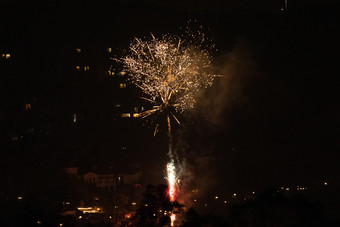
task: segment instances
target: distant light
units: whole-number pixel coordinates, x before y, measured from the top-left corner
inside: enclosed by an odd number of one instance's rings
[[[126,83],[120,83],[119,87],[122,88],[126,88]]]
[[[66,205],[70,205],[70,202],[66,202]]]
[[[255,194],[255,192],[252,192],[252,194]]]
[[[22,200],[24,198],[22,196],[18,196],[18,200]]]
[[[215,195],[215,199],[218,199],[220,197],[216,196]]]
[[[27,103],[25,106],[26,111],[31,110],[31,104]]]
[[[138,113],[134,113],[133,116],[135,118],[137,118],[141,115]]]
[[[82,219],[82,216],[77,217],[80,219]]]
[[[203,206],[207,207],[209,205],[206,204]]]
[[[109,216],[110,219],[112,219],[112,216]]]
[[[227,202],[228,201],[224,201],[225,205]]]
[[[76,70],[79,71],[80,71],[80,66],[76,66]]]
[[[77,48],[76,51],[77,53],[81,53],[81,48]]]
[[[196,198],[195,200],[194,198],[194,202],[197,202]]]
[[[125,71],[121,71],[120,74],[122,76],[126,75],[126,72]]]
[[[76,208],[84,213],[84,214],[89,213],[100,213],[101,209],[102,208],[96,207],[78,207]]]
[[[156,214],[153,214],[153,216],[156,216]]]
[[[115,205],[114,208],[117,209],[119,207]]]
[[[60,223],[59,226],[63,226],[63,223]]]
[[[132,202],[132,206],[136,206],[136,202]]]
[[[84,66],[84,71],[89,71],[90,69],[90,67],[88,66]]]
[[[2,58],[7,59],[8,59],[12,56],[8,53],[4,54],[2,54]]]
[[[38,219],[37,224],[41,224],[43,223],[39,220]]]
[[[99,197],[97,197],[93,198],[97,201],[99,200]]]
[[[289,188],[284,189],[287,191],[288,191],[291,189]]]
[[[235,193],[234,192],[233,197],[236,197],[238,195]]]
[[[73,114],[73,122],[76,123],[77,121],[77,114],[75,114],[77,113]]]
[[[145,204],[145,207],[148,207],[148,204]]]
[[[327,186],[329,184],[326,182],[324,182],[324,185]]]
[[[112,48],[107,48],[107,52],[110,53],[112,52]]]

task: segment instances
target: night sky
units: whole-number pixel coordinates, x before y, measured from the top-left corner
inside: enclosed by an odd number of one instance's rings
[[[149,174],[151,183],[157,184],[164,181],[163,169],[168,159],[166,129],[153,138],[153,129],[143,120],[116,119],[113,115],[116,102],[137,103],[139,92],[131,88],[124,93],[117,93],[112,80],[104,73],[114,64],[109,58],[113,56],[122,56],[134,37],[149,37],[151,32],[157,36],[165,33],[180,34],[189,21],[193,21],[192,29],[201,25],[214,41],[218,50],[213,53],[215,70],[225,76],[216,80],[213,86],[197,94],[197,106],[180,117],[184,124],[174,129],[175,146],[181,158],[187,162],[187,170],[194,179],[190,184],[224,194],[238,192],[261,191],[267,188],[296,185],[306,185],[316,188],[327,181],[331,187],[331,195],[339,201],[340,122],[339,79],[339,38],[338,26],[340,7],[337,1],[288,1],[288,8],[283,10],[285,2],[264,0],[256,1],[133,1],[74,1],[67,3],[56,1],[7,1],[0,2],[0,54],[11,53],[10,59],[0,58],[1,107],[0,111],[1,133],[1,181],[6,182],[1,191],[19,191],[26,187],[36,189],[27,177],[38,182],[46,175],[52,176],[56,170],[66,166],[78,166],[84,171],[91,169],[94,165],[105,168],[112,166],[116,171],[131,172],[141,169]],[[77,64],[90,65],[90,73],[84,77],[73,70]],[[81,48],[85,56],[80,61],[75,56],[76,48]],[[24,111],[28,102],[33,106],[31,112]],[[78,113],[77,125],[73,124],[73,113]],[[111,55],[104,55],[107,47],[113,48]],[[34,133],[27,133],[29,128],[34,128]],[[18,141],[13,141],[13,137],[19,137]]]

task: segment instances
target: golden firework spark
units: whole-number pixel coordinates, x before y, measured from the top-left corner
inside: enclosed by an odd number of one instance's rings
[[[195,103],[195,93],[202,88],[205,88],[212,85],[215,75],[208,72],[211,68],[211,57],[208,49],[201,48],[205,38],[202,34],[197,45],[193,39],[188,40],[184,40],[176,36],[164,35],[160,39],[151,34],[152,39],[144,40],[136,38],[131,42],[127,56],[118,61],[123,62],[124,69],[130,76],[130,81],[142,90],[146,97],[140,97],[153,104],[153,108],[139,114],[140,118],[145,118],[160,112],[166,116],[169,134],[171,130],[171,117],[179,124],[181,124],[175,114],[193,108]],[[156,126],[155,133],[157,132],[158,125]]]

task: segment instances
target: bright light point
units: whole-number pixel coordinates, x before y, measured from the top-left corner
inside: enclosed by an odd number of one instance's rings
[[[156,214],[153,214],[153,216],[156,216]]]
[[[215,195],[215,199],[218,199],[220,197],[216,196]]]
[[[38,219],[37,224],[41,224],[43,223],[39,220]]]
[[[176,215],[174,214],[173,213],[170,217],[171,222],[171,226],[174,226],[174,223],[176,219]]]
[[[252,194],[255,194],[255,192],[252,192]]]
[[[82,219],[82,216],[77,217],[80,219]]]
[[[234,192],[233,197],[236,197],[238,195],[235,193]]]
[[[60,223],[59,225],[60,227],[63,226],[63,223]]]
[[[132,206],[136,206],[136,202],[132,202]]]
[[[21,200],[24,198],[22,196],[17,196],[19,197],[16,199]]]
[[[225,205],[227,202],[228,201],[224,201]]]
[[[324,182],[324,185],[327,186],[329,184],[326,182]]]
[[[289,188],[284,189],[287,191],[288,191],[291,189]]]

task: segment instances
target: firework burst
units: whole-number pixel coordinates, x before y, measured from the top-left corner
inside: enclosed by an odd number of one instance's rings
[[[118,61],[123,62],[124,69],[130,76],[130,81],[135,85],[141,89],[144,94],[141,98],[151,103],[152,108],[139,114],[141,118],[157,115],[161,115],[165,116],[169,133],[171,130],[171,121],[173,120],[180,125],[180,120],[176,117],[176,113],[181,113],[186,110],[193,108],[195,103],[195,93],[201,89],[212,85],[215,75],[211,73],[211,57],[209,51],[213,47],[206,48],[202,48],[206,39],[203,33],[198,33],[201,35],[191,36],[191,40],[184,40],[177,36],[164,35],[160,38],[155,38],[151,33],[151,39],[145,40],[136,38],[131,42],[127,56]],[[155,134],[158,128],[158,123],[155,129]]]
[[[167,179],[169,187],[168,194],[171,202],[175,202],[179,187],[178,183],[179,179],[179,173],[176,169],[174,157],[176,156],[172,150],[171,133],[171,121],[175,121],[178,125],[180,122],[176,115],[194,107],[195,102],[195,94],[201,89],[211,86],[216,75],[212,73],[211,60],[210,51],[215,47],[212,45],[207,45],[207,40],[203,32],[194,33],[186,32],[188,39],[184,39],[178,36],[163,35],[161,38],[157,38],[151,34],[151,38],[146,40],[135,38],[131,43],[127,55],[123,58],[117,60],[123,64],[124,71],[128,73],[132,83],[142,90],[144,94],[141,98],[151,103],[153,107],[137,115],[142,118],[165,116],[169,139],[169,153],[170,161],[166,167]],[[173,213],[170,218],[171,220],[171,226],[173,226],[177,215]],[[159,124],[156,124],[154,136],[157,132]]]

